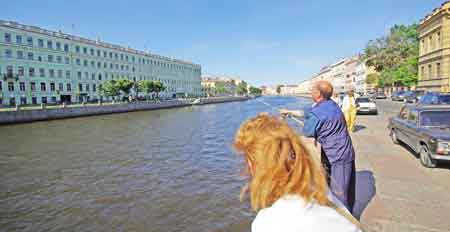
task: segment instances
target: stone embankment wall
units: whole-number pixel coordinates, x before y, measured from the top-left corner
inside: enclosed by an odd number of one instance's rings
[[[117,104],[93,105],[86,106],[46,109],[21,110],[15,111],[6,111],[0,112],[0,124],[9,124],[59,119],[88,116],[128,112],[137,111],[163,109],[170,108],[191,106],[193,105],[191,101],[184,101],[172,100],[170,101],[165,101],[158,103],[149,103],[145,102]],[[206,104],[210,104],[226,102],[248,100],[248,97],[221,97],[219,98],[204,98],[200,100],[199,105]]]

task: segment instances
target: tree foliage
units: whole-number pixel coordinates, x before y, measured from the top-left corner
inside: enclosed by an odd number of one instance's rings
[[[115,80],[109,80],[105,82],[101,85],[100,89],[100,93],[105,96],[108,97],[114,97],[119,95],[120,94],[120,90],[117,85]]]
[[[364,51],[364,57],[366,61],[366,65],[374,68],[380,74],[377,80],[378,87],[389,86],[411,86],[417,83],[419,43],[417,28],[417,24],[413,24],[408,26],[402,25],[395,25],[390,30],[389,35],[373,40],[369,41]]]
[[[239,84],[236,89],[236,93],[240,95],[243,95],[248,93],[247,87],[247,83],[244,81],[243,81],[240,83]]]
[[[281,85],[278,85],[276,88],[276,90],[277,94],[281,94]]]
[[[134,82],[131,81],[127,79],[121,79],[117,81],[116,82],[117,88],[123,93],[126,95],[129,95],[133,86],[134,86]]]
[[[262,90],[259,88],[251,86],[249,89],[250,93],[250,94],[255,95],[260,95],[262,94]]]

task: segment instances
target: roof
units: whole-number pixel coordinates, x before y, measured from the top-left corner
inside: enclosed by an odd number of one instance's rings
[[[446,1],[442,3],[440,7],[433,9],[433,11],[429,14],[427,14],[422,20],[421,19],[419,24],[421,25],[423,24],[434,16],[438,14],[443,11],[449,10],[450,8],[450,1]]]

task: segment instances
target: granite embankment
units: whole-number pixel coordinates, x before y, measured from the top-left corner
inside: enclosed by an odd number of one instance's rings
[[[196,101],[196,102],[184,100],[172,100],[155,103],[151,102],[123,103],[96,105],[89,105],[74,107],[68,107],[41,109],[24,110],[6,111],[0,112],[0,124],[9,124],[29,122],[60,119],[79,117],[128,112],[137,111],[162,109],[180,107],[186,107],[194,105],[212,104],[219,103],[248,100],[248,97],[219,97],[215,98],[202,98]]]

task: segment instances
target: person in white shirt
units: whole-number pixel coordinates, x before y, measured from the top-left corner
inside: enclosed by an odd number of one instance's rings
[[[344,114],[349,132],[353,132],[354,131],[355,123],[356,119],[357,109],[356,97],[353,90],[350,90],[346,96],[344,98],[342,104],[342,110]]]
[[[359,223],[329,191],[324,172],[317,157],[310,154],[306,148],[304,142],[288,124],[280,119],[266,114],[262,114],[243,123],[237,132],[234,141],[234,146],[237,151],[243,154],[246,169],[249,175],[249,181],[242,191],[241,198],[248,193],[252,208],[258,212],[252,224],[252,232],[276,232],[280,231],[287,232],[361,232]]]

